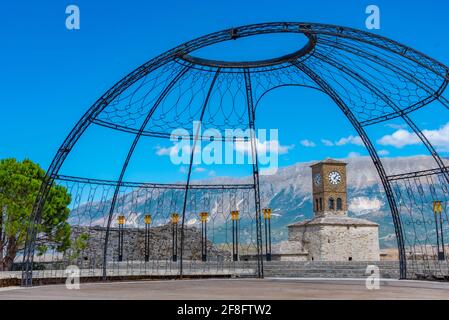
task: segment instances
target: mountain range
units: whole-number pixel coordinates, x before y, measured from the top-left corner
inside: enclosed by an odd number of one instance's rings
[[[265,176],[260,176],[260,193],[262,207],[269,207],[273,209],[272,220],[272,236],[273,242],[279,242],[287,238],[287,225],[307,219],[312,218],[312,181],[310,165],[316,162],[303,162],[291,166],[280,168],[275,175]],[[381,248],[396,247],[396,242],[393,223],[387,199],[375,167],[370,157],[353,157],[355,158],[339,159],[347,163],[348,209],[349,216],[367,219],[379,224],[379,235]],[[232,206],[236,206],[242,211],[241,230],[241,242],[254,243],[254,220],[250,216],[252,200],[237,196],[232,205],[232,200],[222,204],[219,192],[208,193],[201,191],[195,191],[195,204],[208,202],[211,213],[209,232],[213,232],[212,240],[219,243],[229,241],[229,212]],[[153,212],[153,220],[156,225],[167,224],[169,215],[154,215],[154,211],[173,212],[175,207],[178,212],[182,207],[184,190],[158,192],[157,196],[152,195],[152,207],[148,208],[148,193],[143,193],[135,190],[121,196],[117,203],[121,203],[120,211],[124,212],[130,225],[138,226],[145,212],[149,210]],[[389,158],[382,159],[384,167],[388,175],[418,171],[437,167],[434,158],[427,156],[415,156],[413,157]],[[72,223],[93,225],[104,225],[110,202],[108,199],[106,203],[95,202],[85,203],[72,211],[72,216],[85,217],[86,208],[89,207],[89,220],[79,223],[80,219],[72,219]],[[239,178],[232,177],[218,177],[200,181],[195,181],[195,184],[244,184],[252,182],[252,176]],[[190,202],[187,209],[187,225],[199,226],[195,206]]]

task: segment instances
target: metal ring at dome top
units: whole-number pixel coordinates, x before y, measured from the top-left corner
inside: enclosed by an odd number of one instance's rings
[[[307,43],[300,49],[292,53],[275,58],[251,61],[237,61],[235,62],[231,61],[215,60],[202,58],[187,54],[180,55],[178,58],[184,60],[193,64],[210,67],[223,68],[252,68],[265,67],[282,64],[288,62],[297,60],[302,57],[306,56],[314,50],[316,43],[316,37],[313,35],[305,33],[300,33],[304,35],[308,38]]]

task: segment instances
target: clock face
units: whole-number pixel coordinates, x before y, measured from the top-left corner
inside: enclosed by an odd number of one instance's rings
[[[316,174],[314,177],[314,182],[316,186],[319,186],[321,183],[321,176],[320,174]]]
[[[339,172],[335,171],[331,172],[330,172],[328,176],[330,184],[336,185],[340,183],[341,181],[341,176]]]

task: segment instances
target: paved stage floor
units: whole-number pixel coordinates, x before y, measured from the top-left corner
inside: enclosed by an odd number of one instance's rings
[[[52,285],[29,288],[10,287],[6,288],[0,288],[0,300],[9,299],[149,299],[191,299],[195,300],[224,299],[242,300],[249,299],[398,299],[442,299],[449,300],[449,283],[417,281],[389,280],[381,280],[380,290],[367,290],[364,279],[280,279],[228,279],[147,281],[126,282],[92,283],[81,284],[79,290],[69,290],[63,285]]]

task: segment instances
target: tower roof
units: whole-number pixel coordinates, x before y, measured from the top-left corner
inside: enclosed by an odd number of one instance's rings
[[[326,158],[326,159],[316,163],[313,164],[309,167],[314,167],[322,164],[326,164],[341,165],[346,165],[348,164],[342,161],[337,160],[330,158]]]

